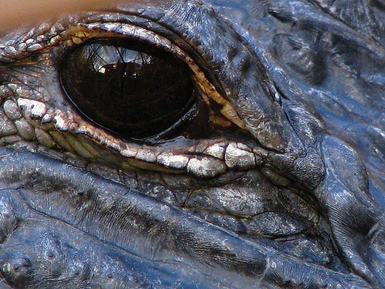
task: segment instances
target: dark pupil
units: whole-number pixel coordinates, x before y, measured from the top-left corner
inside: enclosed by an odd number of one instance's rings
[[[65,59],[61,73],[61,81],[67,95],[74,105],[87,117],[94,122],[124,137],[142,138],[154,135],[162,132],[170,127],[182,117],[193,106],[193,86],[188,66],[171,54],[133,41],[104,39],[87,43],[73,50]]]

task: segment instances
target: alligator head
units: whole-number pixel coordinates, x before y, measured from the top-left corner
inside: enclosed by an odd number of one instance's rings
[[[361,1],[352,5],[345,1],[294,0],[287,1],[164,0],[156,2],[124,3],[104,11],[84,12],[9,33],[0,39],[0,270],[4,287],[21,288],[374,288],[385,288],[385,233],[384,229],[385,185],[385,112],[384,85],[385,49],[384,4],[380,1]]]

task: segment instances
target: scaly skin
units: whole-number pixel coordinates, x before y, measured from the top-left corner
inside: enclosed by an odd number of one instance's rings
[[[86,12],[12,32],[0,39],[0,270],[4,288],[385,288],[385,239],[383,210],[385,206],[384,150],[385,122],[383,77],[385,54],[384,5],[379,1],[326,1],[308,0],[170,1],[147,4],[122,4],[109,11]],[[109,37],[125,37],[157,46],[183,60],[189,66],[196,86],[195,95],[200,112],[171,138],[161,136],[139,140],[124,139],[84,118],[64,94],[59,76],[63,60],[70,49],[88,40]]]

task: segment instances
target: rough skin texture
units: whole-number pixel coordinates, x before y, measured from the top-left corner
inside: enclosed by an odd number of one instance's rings
[[[385,49],[385,4],[379,0],[348,1],[308,0],[213,0],[187,1],[163,1],[151,4],[123,4],[110,11],[86,12],[12,32],[0,38],[0,265],[1,288],[385,288],[385,156]],[[73,48],[89,39],[124,37],[153,45],[183,60],[190,68],[194,83],[197,112],[170,134],[137,140],[122,138],[85,118],[67,98],[59,80],[63,61]]]

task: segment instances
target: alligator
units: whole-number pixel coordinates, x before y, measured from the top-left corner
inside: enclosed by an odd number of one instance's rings
[[[159,1],[127,1],[108,8],[65,15],[2,35],[0,39],[0,265],[1,288],[385,288],[385,76],[385,3],[381,0],[348,1],[308,0],[163,0]]]

